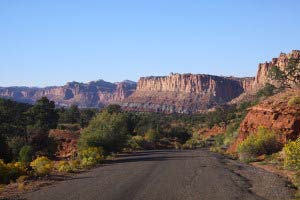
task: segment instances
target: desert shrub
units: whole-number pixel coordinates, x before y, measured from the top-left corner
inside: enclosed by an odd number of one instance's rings
[[[256,96],[259,97],[267,97],[271,96],[275,94],[276,87],[273,85],[269,83],[267,83],[264,87],[257,92]]]
[[[300,97],[298,96],[294,96],[290,98],[288,102],[288,105],[291,106],[295,106],[300,105]]]
[[[182,145],[182,148],[185,149],[193,149],[197,148],[198,144],[199,144],[198,140],[192,138],[192,139],[187,140],[185,144]]]
[[[53,169],[53,165],[52,161],[47,158],[48,157],[42,156],[37,158],[30,163],[30,165],[33,169],[37,176],[43,176],[47,175],[51,173]]]
[[[77,168],[69,162],[67,161],[60,161],[56,164],[55,168],[60,172],[64,172],[68,173],[73,172],[77,170]]]
[[[232,123],[228,125],[226,129],[224,141],[224,145],[228,145],[232,144],[235,140],[237,138],[238,134],[239,123]]]
[[[154,143],[158,141],[160,136],[158,132],[158,131],[155,130],[151,128],[151,129],[148,130],[145,134],[145,140],[151,143]]]
[[[78,145],[79,149],[83,150],[90,147],[102,147],[106,152],[116,152],[121,151],[126,144],[128,139],[127,134],[128,133],[127,126],[126,116],[122,113],[114,113],[110,114],[108,111],[103,111],[96,116],[90,123],[88,127],[84,129],[80,137]]]
[[[25,138],[20,136],[14,136],[16,137],[9,138],[7,141],[7,143],[11,151],[12,155],[14,161],[17,161],[18,159],[19,153],[21,149],[25,144]]]
[[[22,163],[27,164],[31,162],[32,160],[32,158],[34,154],[33,150],[31,146],[25,145],[27,146],[23,146],[20,151],[19,154],[19,161]]]
[[[225,135],[224,134],[220,134],[215,136],[214,135],[215,144],[214,145],[219,147],[223,145],[224,143]]]
[[[14,181],[19,177],[26,174],[26,169],[22,164],[18,162],[14,163],[10,163],[6,164],[1,160],[0,161],[0,183],[2,183],[6,184],[10,182],[10,181]]]
[[[264,154],[269,155],[273,153],[277,152],[281,149],[281,145],[278,140],[275,133],[272,131],[268,129],[263,127],[258,127],[258,132],[247,137],[238,147],[238,153],[240,154],[240,158],[243,160],[252,159],[256,157]]]
[[[129,149],[130,148],[134,150],[139,150],[144,149],[144,146],[145,148],[147,142],[146,141],[142,136],[136,135],[138,136],[135,136],[131,137],[131,138],[128,142]]]
[[[79,155],[81,159],[81,164],[84,168],[85,167],[93,166],[99,163],[103,162],[104,158],[103,154],[104,154],[103,148],[99,147],[90,147],[88,148],[83,150],[79,152]]]
[[[299,138],[295,141],[289,141],[286,145],[285,143],[284,150],[285,155],[284,160],[284,165],[286,168],[295,169],[299,170],[300,168],[300,138]]]

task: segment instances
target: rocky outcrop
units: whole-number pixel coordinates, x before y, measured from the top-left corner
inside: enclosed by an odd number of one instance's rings
[[[129,110],[149,111],[171,113],[187,113],[204,112],[208,109],[218,105],[223,104],[238,96],[251,88],[251,83],[255,80],[252,78],[245,78],[223,77],[199,74],[172,74],[168,76],[140,78],[136,91],[129,97],[124,100],[122,104],[123,108]]]
[[[55,155],[59,158],[70,158],[71,156],[75,156],[77,153],[77,144],[79,137],[79,133],[75,133],[68,130],[62,130],[54,129],[49,132],[49,137],[52,137],[55,141],[57,144],[57,151]]]
[[[237,145],[251,134],[255,134],[259,126],[262,126],[274,130],[278,135],[281,142],[285,143],[289,140],[293,140],[299,137],[300,133],[300,106],[292,106],[288,105],[289,99],[300,94],[300,90],[290,90],[283,93],[280,93],[263,101],[257,105],[249,109],[249,111],[245,118],[241,124],[238,138],[236,142],[232,146],[229,151],[233,152],[237,150]]]
[[[69,106],[75,104],[81,107],[102,107],[108,104],[121,102],[124,99],[130,95],[135,91],[136,87],[136,82],[126,81],[118,83],[112,83],[106,82],[102,80],[93,81],[86,84],[84,83],[72,82],[68,83],[64,86],[56,87],[36,88],[22,87],[16,87],[0,88],[0,97],[9,98],[17,101],[29,103],[33,103],[37,100],[44,96],[48,97],[51,100],[55,101],[58,106]]]
[[[268,76],[268,72],[273,66],[277,66],[281,69],[283,69],[287,66],[288,62],[288,60],[292,58],[296,59],[300,59],[300,50],[293,50],[292,52],[287,54],[283,53],[280,54],[278,58],[273,58],[271,62],[267,62],[259,64],[257,74],[255,78],[254,85],[252,86],[256,89],[258,89],[263,86],[268,82],[272,82],[272,80],[269,80]]]
[[[223,134],[225,134],[226,130],[226,126],[224,125],[215,125],[211,128],[201,128],[198,132],[199,135],[204,138],[208,138]]]

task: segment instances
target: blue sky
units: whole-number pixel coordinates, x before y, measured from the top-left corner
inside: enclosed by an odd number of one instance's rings
[[[296,0],[222,0],[125,0],[35,0],[0,0],[0,86],[38,86],[61,85],[73,80],[81,82],[102,79],[113,82],[128,79],[137,81],[140,76],[161,75],[167,75],[171,72],[188,73],[202,73],[218,75],[255,76],[258,62],[264,62],[278,56],[280,52],[289,52],[293,49],[300,49],[300,1]]]

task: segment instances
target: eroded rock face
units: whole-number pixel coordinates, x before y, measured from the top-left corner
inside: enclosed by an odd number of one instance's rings
[[[217,105],[226,103],[251,88],[251,83],[255,80],[252,78],[245,78],[223,77],[198,74],[172,74],[168,76],[141,78],[138,83],[137,90],[129,97],[124,100],[122,104],[123,108],[130,110],[149,111],[171,113],[187,113],[204,112],[208,109]]]
[[[273,66],[277,66],[281,69],[284,69],[287,64],[288,64],[288,60],[292,58],[296,59],[300,59],[300,50],[293,50],[292,52],[287,54],[283,53],[280,54],[278,58],[273,58],[271,62],[267,62],[259,64],[257,74],[255,78],[254,87],[255,88],[259,88],[266,84],[266,83],[271,81],[272,82],[268,77],[268,72]]]
[[[81,107],[102,107],[108,104],[121,102],[124,99],[133,93],[136,88],[136,82],[126,81],[118,83],[111,83],[100,80],[98,81],[93,81],[87,84],[75,82],[68,83],[64,86],[56,87],[36,88],[20,87],[16,87],[0,88],[0,96],[6,98],[10,98],[14,100],[29,103],[33,103],[37,100],[44,96],[48,97],[51,100],[55,101],[58,106],[69,106],[75,104]]]
[[[300,90],[290,90],[284,93],[280,93],[265,100],[259,104],[249,109],[248,113],[243,121],[240,126],[239,136],[237,140],[229,150],[231,152],[235,152],[237,149],[237,145],[251,134],[253,134],[257,132],[259,126],[263,126],[270,129],[274,130],[278,135],[281,142],[285,143],[289,140],[293,140],[299,137],[300,133],[300,106],[288,106],[288,100],[292,97],[300,94]]]

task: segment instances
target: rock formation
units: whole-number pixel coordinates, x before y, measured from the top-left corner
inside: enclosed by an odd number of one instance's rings
[[[97,81],[93,81],[86,84],[82,83],[74,82],[67,83],[65,86],[55,87],[38,88],[20,87],[16,87],[0,88],[0,96],[6,98],[10,98],[17,101],[29,103],[33,103],[40,98],[44,96],[48,97],[51,100],[55,101],[58,106],[69,106],[75,104],[81,107],[102,107],[108,104],[112,103],[116,103],[120,102],[131,94],[136,88],[136,82],[126,81],[118,83],[112,83],[106,82],[102,80]]]
[[[271,80],[269,80],[268,76],[268,72],[273,66],[277,66],[281,69],[284,69],[287,64],[288,64],[288,60],[292,58],[296,59],[300,59],[300,50],[293,50],[292,52],[287,54],[283,53],[280,54],[278,58],[273,58],[271,62],[260,63],[258,67],[257,75],[256,75],[253,87],[256,88],[256,89],[261,87]]]
[[[289,140],[293,140],[299,137],[300,133],[300,106],[292,106],[288,105],[289,99],[300,94],[300,90],[289,90],[289,91],[275,95],[263,101],[257,105],[249,109],[249,111],[245,118],[241,124],[238,138],[234,145],[228,150],[232,152],[236,151],[237,145],[251,134],[254,134],[257,130],[259,126],[262,126],[274,130],[278,135],[281,142],[285,143]]]
[[[137,90],[129,97],[124,100],[122,104],[123,108],[130,110],[149,111],[171,113],[185,113],[204,112],[208,109],[220,104],[224,104],[251,88],[251,83],[255,80],[252,78],[245,78],[223,77],[199,74],[172,74],[169,76],[140,78],[138,82]]]

